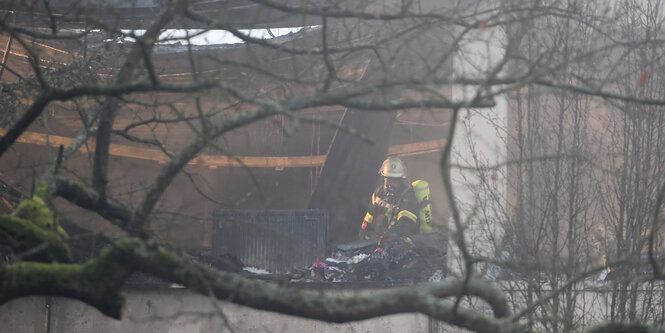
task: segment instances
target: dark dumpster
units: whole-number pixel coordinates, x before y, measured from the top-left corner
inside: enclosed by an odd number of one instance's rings
[[[213,212],[213,235],[212,254],[216,256],[225,256],[232,255],[240,259],[245,267],[255,267],[273,273],[284,273],[307,267],[314,261],[326,254],[326,232],[328,216],[324,210],[272,210],[258,211],[236,210],[222,210]]]

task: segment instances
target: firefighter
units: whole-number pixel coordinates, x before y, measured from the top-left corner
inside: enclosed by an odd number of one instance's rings
[[[419,205],[413,187],[406,181],[407,173],[405,165],[399,158],[392,157],[385,160],[378,173],[382,176],[383,183],[377,187],[372,196],[371,205],[364,218],[360,234],[360,238],[364,240],[392,238],[411,235],[418,233],[420,229],[419,220]]]

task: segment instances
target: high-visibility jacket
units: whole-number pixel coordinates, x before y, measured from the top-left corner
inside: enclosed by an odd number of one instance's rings
[[[419,205],[414,190],[408,183],[397,193],[391,194],[382,186],[377,187],[372,196],[371,205],[366,214],[361,227],[360,238],[366,240],[373,239],[377,239],[389,233],[398,236],[405,236],[415,234],[419,232]]]

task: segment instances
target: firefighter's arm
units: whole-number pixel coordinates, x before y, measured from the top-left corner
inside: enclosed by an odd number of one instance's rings
[[[367,212],[364,218],[362,223],[361,236],[362,239],[367,240],[371,239],[373,234],[374,234],[374,230],[373,215],[369,212]]]
[[[373,215],[368,211],[365,216],[362,223],[362,229],[365,230],[372,230],[373,228]]]
[[[416,234],[418,233],[420,229],[418,213],[418,206],[417,201],[413,193],[406,193],[401,205],[398,213],[396,218],[397,222],[396,225],[398,233],[402,236]]]
[[[418,222],[418,218],[414,211],[408,210],[403,210],[398,213],[397,220],[397,224],[399,231],[399,235],[410,235],[418,233],[420,228]]]
[[[361,227],[360,238],[366,240],[371,239],[374,232],[374,207],[373,203],[376,195],[372,194],[372,205],[366,214],[363,220]]]

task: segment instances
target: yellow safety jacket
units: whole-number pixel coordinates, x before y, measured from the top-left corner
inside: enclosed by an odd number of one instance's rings
[[[392,232],[398,236],[404,236],[418,233],[419,229],[419,205],[413,188],[407,184],[400,192],[392,195],[382,186],[377,187],[372,196],[371,206],[368,210],[362,223],[360,237],[366,240],[380,238],[388,232]]]

